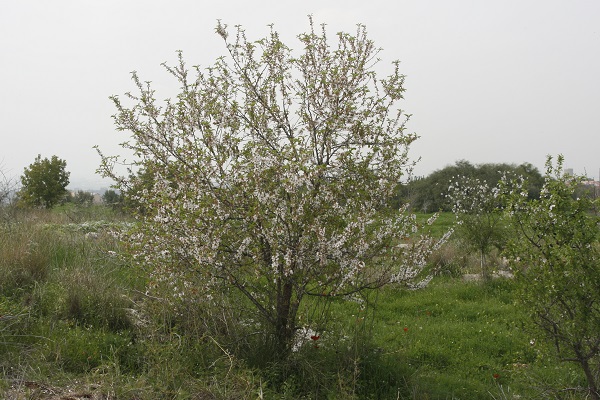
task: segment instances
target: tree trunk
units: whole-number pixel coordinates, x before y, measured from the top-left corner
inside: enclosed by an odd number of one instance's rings
[[[275,345],[276,357],[286,357],[290,350],[294,334],[295,311],[293,312],[295,308],[292,305],[293,286],[291,282],[287,281],[283,282],[279,278],[278,285],[277,302],[276,307],[275,332]]]
[[[587,359],[583,359],[581,363],[583,369],[588,383],[588,389],[590,396],[592,400],[600,400],[600,393],[598,390],[597,382],[596,381]]]
[[[482,276],[482,279],[485,281],[489,280],[490,277],[487,269],[485,253],[483,249],[481,249],[480,254],[480,264]]]

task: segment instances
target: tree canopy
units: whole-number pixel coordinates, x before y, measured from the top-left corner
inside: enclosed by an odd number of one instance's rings
[[[145,210],[139,232],[131,237],[139,253],[137,259],[155,271],[156,283],[165,282],[181,297],[193,288],[210,299],[234,289],[248,302],[248,315],[260,323],[280,354],[289,352],[304,299],[311,296],[317,302],[394,282],[413,283],[421,271],[427,239],[415,242],[411,251],[400,245],[417,230],[414,216],[401,212],[381,214],[398,183],[412,167],[407,150],[417,136],[405,130],[407,115],[397,106],[404,96],[404,77],[394,62],[389,76],[382,79],[374,71],[379,50],[367,36],[366,27],[359,25],[355,34],[337,33],[337,43],[332,47],[324,26],[316,29],[311,20],[309,32],[298,35],[301,50],[296,54],[282,41],[273,27],[267,37],[250,42],[240,27],[232,33],[220,22],[216,30],[224,41],[228,53],[206,69],[195,66],[190,72],[180,52],[177,66],[164,66],[182,87],[176,99],[159,106],[152,88],[133,73],[137,94],[127,94],[125,101],[114,95],[116,127],[132,136],[125,146],[139,156],[135,164],[151,174],[151,189],[137,190],[134,200]],[[136,173],[126,177],[115,176],[111,169],[116,157],[103,157],[103,172],[116,178],[123,193],[138,183]]]
[[[46,158],[42,159],[39,154],[32,164],[25,168],[24,172],[21,178],[22,187],[18,193],[19,200],[20,204],[27,206],[50,208],[65,200],[68,192],[66,188],[69,183],[69,178],[70,172],[66,172],[66,161],[61,159],[54,155],[50,159]]]

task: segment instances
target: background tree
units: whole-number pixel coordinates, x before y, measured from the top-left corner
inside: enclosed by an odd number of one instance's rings
[[[399,186],[395,200],[397,204],[408,203],[413,209],[423,212],[452,211],[453,205],[446,196],[452,181],[457,177],[463,177],[477,179],[481,182],[485,181],[491,187],[495,186],[506,174],[522,175],[528,178],[528,198],[537,198],[543,182],[543,177],[537,168],[528,163],[518,165],[503,163],[487,163],[475,165],[465,160],[459,160],[454,164],[435,171],[426,177],[421,177],[413,179],[407,183]]]
[[[135,105],[127,108],[118,97],[112,97],[118,111],[114,119],[119,130],[130,132],[132,140],[124,145],[140,157],[137,166],[152,174],[152,188],[140,190],[134,197],[145,210],[136,240],[140,260],[154,271],[155,282],[168,282],[179,297],[192,290],[204,293],[209,300],[219,295],[241,295],[248,307],[245,316],[262,325],[266,340],[273,343],[273,355],[286,356],[299,326],[298,316],[306,298],[323,301],[393,282],[410,282],[418,277],[424,254],[411,251],[412,260],[403,256],[400,241],[417,231],[413,217],[404,213],[380,213],[411,164],[406,151],[417,136],[405,132],[406,117],[396,105],[402,99],[404,79],[395,62],[392,74],[384,79],[377,78],[374,69],[379,51],[360,25],[355,35],[338,33],[336,47],[331,48],[325,30],[315,30],[311,20],[309,32],[298,36],[302,51],[295,57],[273,29],[264,39],[251,43],[239,27],[230,41],[226,26],[219,24],[216,32],[224,39],[228,54],[206,70],[194,66],[193,77],[180,54],[178,66],[166,68],[182,87],[177,99],[157,106],[152,88],[132,74],[139,93],[126,95]],[[111,169],[117,157],[103,157],[103,173],[114,177],[124,192],[137,180],[114,176]]]
[[[469,177],[473,177],[477,176],[477,167],[471,163],[465,160],[459,160],[453,165],[435,171],[427,177],[418,181],[415,181],[411,190],[413,191],[412,204],[414,208],[425,212],[450,211],[451,207],[448,203],[446,196],[452,178],[460,176]]]
[[[114,190],[106,190],[102,196],[102,200],[105,205],[109,206],[115,210],[122,210],[124,205],[123,194],[119,193]]]
[[[502,214],[499,208],[499,190],[497,185],[491,185],[477,178],[461,176],[462,177],[454,177],[449,186],[447,196],[453,206],[452,211],[456,215],[457,225],[454,232],[466,247],[478,252],[480,256],[480,264],[482,276],[485,280],[490,277],[487,256],[495,245],[499,250],[503,245],[505,233]]]
[[[15,192],[16,183],[14,178],[8,177],[3,170],[2,165],[0,165],[0,207],[1,207],[7,204],[11,201],[11,197],[13,197]]]
[[[535,325],[553,344],[560,360],[578,363],[586,375],[590,398],[600,399],[600,218],[598,214],[598,201],[588,197],[578,197],[574,195],[581,178],[563,174],[563,159],[561,155],[554,166],[550,157],[547,162],[545,182],[538,199],[527,201],[526,182],[514,180],[504,184],[507,215],[511,217],[515,229],[508,243],[507,250],[512,266],[521,285],[520,299],[526,306]]]
[[[66,200],[67,192],[66,188],[69,183],[69,177],[70,173],[66,171],[66,161],[60,159],[56,156],[52,156],[51,159],[45,158],[41,160],[41,155],[38,155],[33,163],[25,169],[21,179],[22,187],[18,194],[19,202],[24,205],[29,206],[50,208],[59,203]]]
[[[94,196],[92,193],[79,190],[71,197],[70,201],[78,205],[87,207],[88,206],[92,205],[94,200]]]

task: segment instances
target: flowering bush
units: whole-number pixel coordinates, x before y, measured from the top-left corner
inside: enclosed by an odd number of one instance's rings
[[[139,94],[126,94],[134,106],[126,107],[118,96],[112,97],[118,111],[114,118],[118,129],[132,134],[124,147],[133,151],[138,158],[134,165],[152,174],[151,188],[137,191],[135,201],[144,209],[142,225],[131,237],[138,262],[153,269],[153,282],[167,282],[178,297],[185,297],[190,290],[228,295],[232,287],[249,302],[275,343],[278,354],[289,353],[298,324],[297,314],[305,296],[341,296],[393,282],[412,282],[420,275],[431,240],[425,236],[407,248],[400,246],[401,240],[418,232],[415,217],[404,212],[382,213],[397,184],[412,168],[406,151],[417,136],[405,132],[406,115],[396,106],[405,91],[397,62],[391,76],[379,80],[373,69],[378,51],[361,25],[354,36],[339,32],[337,47],[331,48],[324,28],[316,32],[310,20],[310,31],[298,36],[303,51],[295,57],[274,30],[258,42],[247,41],[244,30],[237,28],[231,40],[227,27],[219,23],[216,30],[225,42],[228,53],[205,71],[196,66],[191,74],[180,55],[177,67],[164,66],[182,87],[177,99],[158,106],[152,88],[133,75]],[[118,157],[103,157],[102,172],[116,179],[122,191],[136,185],[136,175],[117,177],[112,168]]]

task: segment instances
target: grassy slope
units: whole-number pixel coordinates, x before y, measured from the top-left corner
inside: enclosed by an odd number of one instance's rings
[[[52,384],[63,382],[93,382],[122,395],[118,398],[183,398],[203,390],[220,398],[245,398],[250,392],[254,398],[264,386],[265,377],[233,364],[231,358],[212,343],[173,335],[170,342],[162,335],[157,343],[147,339],[128,321],[124,310],[132,307],[133,289],[143,291],[143,277],[111,255],[120,245],[111,236],[101,233],[111,224],[67,224],[74,219],[47,215],[25,219],[1,232],[0,244],[0,318],[0,390],[19,380],[34,380]],[[364,309],[349,301],[337,301],[332,307],[340,332],[323,332],[319,348],[308,347],[297,358],[314,371],[313,382],[326,382],[321,392],[332,398],[348,398],[348,392],[360,393],[361,398],[475,399],[512,398],[507,393],[525,398],[549,398],[548,387],[575,387],[583,384],[581,374],[571,365],[557,363],[541,342],[523,330],[521,313],[513,298],[513,282],[501,280],[485,284],[438,278],[425,290],[411,291],[389,288],[370,298],[375,306]],[[335,375],[337,371],[353,371],[345,365],[334,365],[354,359],[357,372],[347,380],[343,375],[320,378],[319,374]],[[339,356],[353,341],[343,343],[341,338],[354,333],[354,347],[362,349],[352,357]],[[296,387],[310,384],[306,377],[296,376]],[[89,230],[100,230],[100,235],[89,235]],[[285,398],[295,398],[293,387]],[[444,215],[441,220],[449,223],[450,217]],[[207,352],[209,344],[215,352]]]

